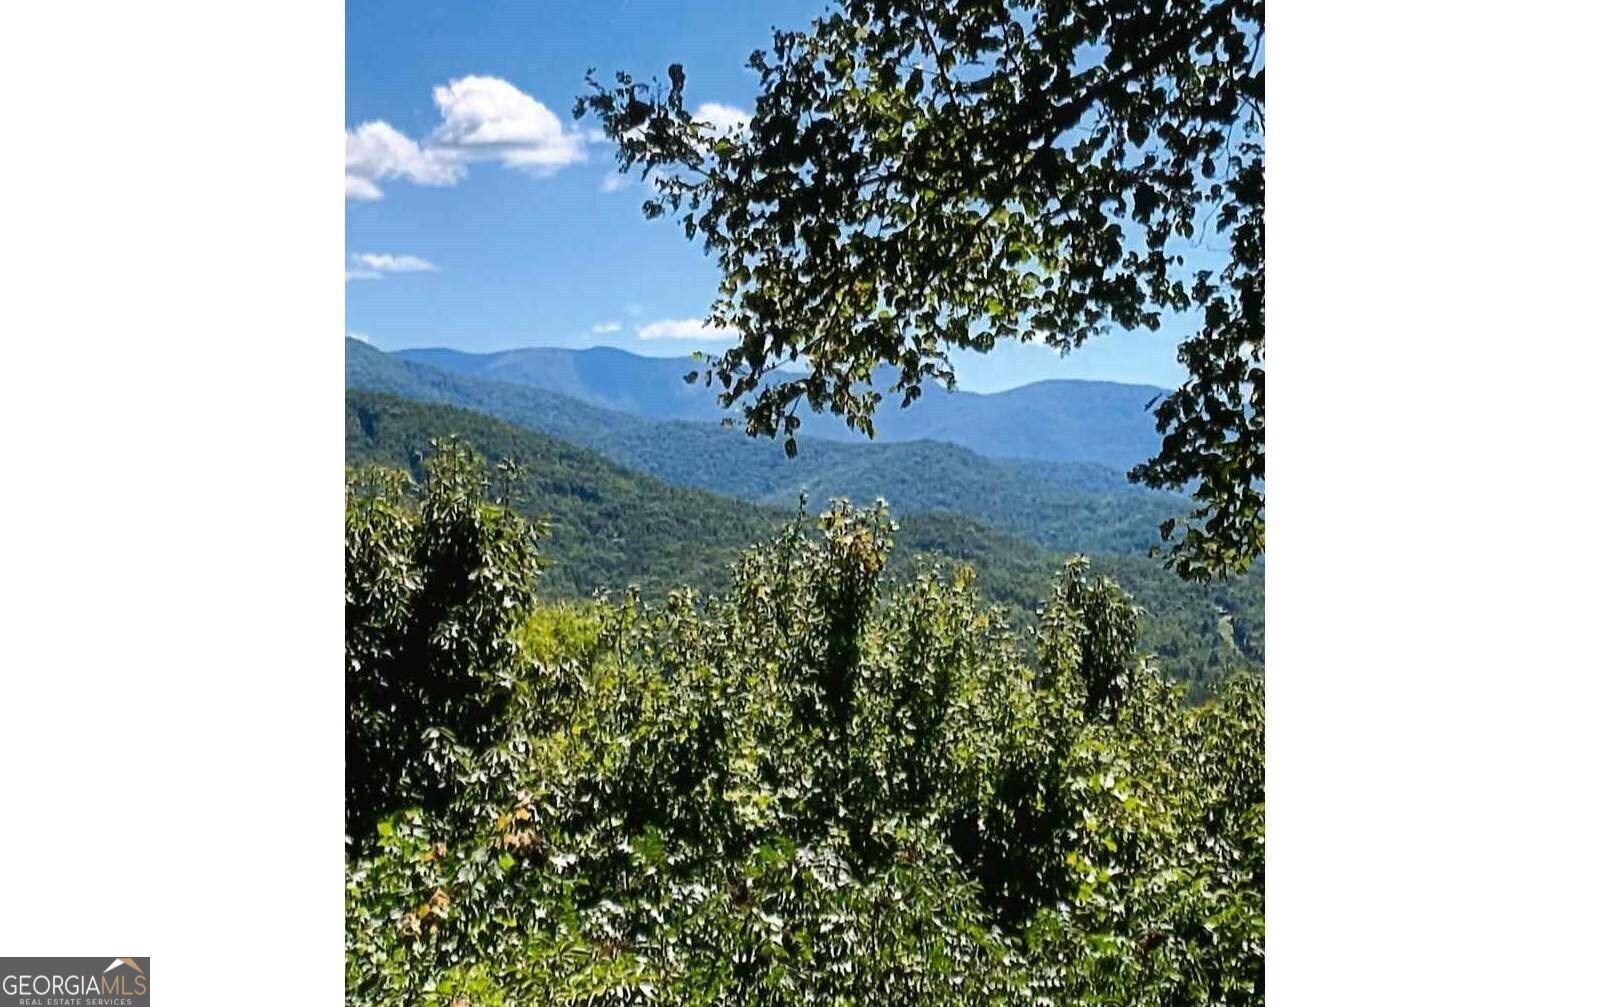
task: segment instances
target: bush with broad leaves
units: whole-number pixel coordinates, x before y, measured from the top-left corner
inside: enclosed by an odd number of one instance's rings
[[[1263,692],[1257,680],[1235,678],[1205,705],[1191,706],[1135,650],[1137,614],[1121,591],[1074,559],[1051,588],[1034,647],[1028,649],[1001,612],[981,605],[968,569],[935,567],[896,587],[881,575],[896,530],[883,510],[834,505],[813,525],[803,517],[735,564],[730,589],[715,598],[674,591],[662,606],[628,595],[583,606],[532,606],[536,533],[496,506],[469,502],[478,484],[462,454],[442,453],[416,510],[397,497],[354,496],[348,525],[349,601],[365,619],[349,632],[349,674],[387,675],[357,686],[348,746],[383,745],[360,764],[395,768],[397,779],[361,791],[372,826],[352,836],[347,865],[347,997],[353,1004],[1240,1004],[1263,1002]],[[380,697],[427,676],[451,681],[422,689],[408,717],[376,717]],[[425,623],[414,650],[376,643]],[[435,737],[452,735],[451,756],[436,759]],[[415,572],[456,569],[458,585]],[[473,554],[489,561],[453,566],[439,558]]]

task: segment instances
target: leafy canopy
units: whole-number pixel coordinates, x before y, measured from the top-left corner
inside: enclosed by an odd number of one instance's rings
[[[536,545],[545,531],[512,512],[506,494],[495,505],[485,501],[490,484],[479,459],[459,440],[432,440],[423,490],[413,498],[407,474],[395,470],[367,469],[349,475],[346,515],[346,804],[349,833],[367,832],[380,812],[408,804],[440,805],[455,762],[486,742],[509,690],[518,654],[510,633],[535,601],[541,563]],[[505,486],[519,475],[511,466],[499,466]]]
[[[658,606],[628,595],[587,605],[518,607],[536,576],[535,532],[502,507],[473,506],[474,464],[450,444],[423,493],[442,504],[406,511],[405,540],[476,542],[466,553],[492,562],[417,562],[442,548],[405,547],[373,525],[391,526],[390,504],[356,496],[349,505],[348,553],[360,585],[397,583],[408,598],[430,580],[449,606],[406,604],[380,625],[433,625],[429,638],[468,633],[480,646],[412,650],[410,680],[429,669],[454,687],[433,693],[410,727],[426,738],[450,729],[459,740],[423,792],[402,764],[372,827],[354,835],[347,862],[347,1001],[355,1005],[648,1004],[794,1005],[893,1004],[1255,1004],[1263,1001],[1263,705],[1257,681],[1236,679],[1209,705],[1188,706],[1135,649],[1136,614],[1121,590],[1074,560],[1056,577],[1033,650],[1025,651],[1000,610],[982,605],[968,570],[934,567],[896,584],[883,571],[895,531],[885,511],[837,505],[741,556],[726,590],[710,598],[675,590]],[[362,716],[349,722],[349,753],[388,766],[396,734],[371,731]],[[361,698],[403,658],[376,661],[366,634],[348,668]],[[471,603],[516,601],[513,617],[440,618]]]
[[[804,31],[781,31],[749,60],[760,79],[754,114],[745,126],[716,129],[686,108],[684,69],[671,65],[667,83],[638,81],[624,71],[577,99],[576,116],[594,114],[618,149],[618,163],[653,181],[646,216],[671,215],[718,260],[723,276],[709,321],[738,333],[734,348],[705,359],[723,405],[743,404],[749,433],[784,437],[791,454],[802,402],[872,436],[879,365],[894,369],[890,392],[909,405],[929,382],[954,383],[949,354],[957,348],[988,351],[1004,340],[1037,341],[1066,352],[1109,326],[1157,328],[1165,312],[1198,308],[1203,325],[1179,350],[1191,377],[1156,406],[1162,451],[1131,474],[1151,486],[1192,490],[1197,505],[1176,539],[1174,521],[1160,526],[1181,575],[1201,579],[1246,569],[1263,549],[1263,0],[1120,0],[1085,4],[1053,0],[844,0]],[[1224,268],[1190,275],[1180,246],[1210,228],[1229,236]]]

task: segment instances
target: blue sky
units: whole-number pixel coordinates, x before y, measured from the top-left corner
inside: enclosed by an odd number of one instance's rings
[[[606,75],[623,68],[644,79],[679,61],[687,68],[689,101],[749,111],[756,79],[743,65],[751,51],[768,43],[772,26],[797,27],[827,8],[823,0],[769,0],[765,3],[617,0],[585,2],[348,2],[346,43],[347,200],[346,205],[346,329],[385,349],[439,345],[480,352],[534,345],[611,345],[650,355],[677,356],[725,344],[694,338],[714,291],[717,273],[711,261],[672,224],[641,217],[642,189],[615,176],[612,152],[573,121],[570,108],[589,66]],[[961,388],[994,391],[1052,377],[1080,377],[1174,386],[1183,376],[1174,348],[1190,327],[1182,319],[1156,333],[1114,332],[1063,358],[1043,347],[1014,345],[955,358]]]

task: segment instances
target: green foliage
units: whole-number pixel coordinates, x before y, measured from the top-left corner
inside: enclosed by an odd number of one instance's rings
[[[407,476],[397,471],[369,470],[349,477],[346,513],[346,802],[349,832],[367,832],[379,811],[414,802],[437,806],[454,766],[470,748],[485,743],[512,680],[517,650],[510,635],[519,617],[535,602],[540,528],[516,516],[504,501],[484,503],[489,484],[480,462],[461,442],[432,441],[423,490],[416,499],[405,492]]]
[[[535,610],[515,632],[515,643],[528,658],[539,662],[552,664],[572,655],[584,653],[597,643],[602,630],[600,612],[585,603],[551,603]]]
[[[349,464],[401,467],[421,476],[432,439],[449,434],[460,436],[483,457],[517,459],[523,468],[512,488],[512,506],[548,524],[554,533],[548,545],[547,589],[564,597],[586,598],[597,588],[621,589],[634,582],[656,597],[680,583],[708,587],[723,582],[727,565],[744,545],[770,534],[780,515],[711,494],[672,487],[627,471],[586,450],[482,416],[370,394],[347,393],[347,456]]]
[[[536,609],[509,633],[520,643],[509,682],[468,673],[497,722],[452,763],[448,799],[420,809],[399,805],[351,850],[347,867],[347,999],[353,1004],[703,1004],[998,1003],[1246,1004],[1263,1001],[1263,709],[1257,681],[1237,678],[1206,705],[1191,707],[1134,650],[1135,614],[1118,588],[1074,561],[1062,570],[1040,621],[1037,650],[1026,653],[1002,610],[982,605],[968,572],[931,567],[898,586],[885,575],[893,528],[886,512],[835,505],[816,522],[795,520],[769,545],[745,551],[720,595],[673,590],[659,606],[630,593],[615,602]],[[374,538],[350,544],[364,562]]]
[[[750,543],[768,538],[794,511],[762,508],[701,492],[673,487],[617,467],[589,451],[484,416],[365,392],[347,393],[347,456],[350,464],[403,468],[421,480],[431,440],[455,434],[485,457],[518,459],[524,464],[509,486],[512,507],[554,529],[546,548],[545,591],[558,598],[584,599],[601,589],[639,588],[647,599],[661,599],[678,584],[711,593],[726,584],[729,566]],[[1093,568],[1118,579],[1143,605],[1142,646],[1156,653],[1166,673],[1190,684],[1194,699],[1234,670],[1262,666],[1262,580],[1249,576],[1203,586],[1187,584],[1140,556],[1093,556]],[[897,514],[902,529],[890,562],[905,577],[936,560],[964,562],[975,568],[980,589],[987,599],[1006,605],[1016,627],[1030,626],[1044,586],[1057,570],[1061,557],[953,513]]]
[[[1228,572],[1244,572],[1264,548],[1264,261],[1262,145],[1244,143],[1228,160],[1232,198],[1221,207],[1216,227],[1230,233],[1230,259],[1215,283],[1203,272],[1192,290],[1194,302],[1203,308],[1204,322],[1199,332],[1180,345],[1179,358],[1192,375],[1185,384],[1162,401],[1156,412],[1158,430],[1165,438],[1159,455],[1134,469],[1132,476],[1155,488],[1178,488],[1197,482],[1193,495],[1200,503],[1171,557],[1184,577],[1202,580]]]
[[[1036,341],[1067,352],[1109,326],[1157,328],[1166,312],[1200,309],[1203,328],[1181,348],[1191,378],[1155,414],[1165,442],[1157,459],[1135,471],[1147,484],[1190,490],[1199,502],[1172,554],[1184,576],[1199,578],[1245,569],[1263,546],[1263,22],[1263,0],[1119,1],[1095,6],[1034,0],[842,0],[803,31],[775,31],[771,46],[749,59],[760,85],[747,128],[718,131],[684,106],[684,69],[673,63],[665,86],[620,74],[576,100],[576,117],[592,114],[617,146],[619,166],[654,181],[645,216],[668,216],[717,259],[723,277],[709,320],[739,333],[736,346],[709,359],[704,379],[724,405],[742,404],[750,433],[783,437],[792,455],[800,406],[831,411],[868,436],[884,391],[908,406],[932,383],[952,384],[951,350],[988,350],[1005,341]],[[1188,272],[1182,245],[1210,226],[1231,234],[1231,263],[1220,272]],[[870,384],[880,364],[898,371],[887,390]],[[800,377],[779,371],[786,363],[806,368]]]

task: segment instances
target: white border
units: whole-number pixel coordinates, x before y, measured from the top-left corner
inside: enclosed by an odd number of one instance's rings
[[[1277,1004],[1602,1003],[1606,710],[1603,395],[1606,326],[1597,305],[1606,264],[1604,17],[1592,4],[1273,4],[1270,67],[1270,1000]],[[342,195],[336,178],[343,29],[340,4],[9,4],[0,15],[0,74],[7,102],[0,184],[0,409],[5,477],[0,482],[0,857],[6,880],[0,954],[150,953],[163,1004],[212,1004],[238,994],[242,962],[269,963],[280,994],[332,1003],[341,995],[340,360]]]
[[[1272,1004],[1538,1005],[1607,1003],[1604,963],[1606,739],[1611,697],[1604,645],[1607,551],[1602,523],[1606,324],[1595,303],[1606,269],[1604,15],[1595,4],[1272,3],[1269,54],[1270,557],[1268,567],[1268,988]]]
[[[0,78],[7,101],[1,160],[0,430],[5,431],[0,496],[0,773],[1,955],[75,955],[120,949],[152,956],[154,997],[165,1005],[340,999],[342,986],[341,361],[343,192],[340,183],[344,24],[340,3],[9,3],[0,14]]]

